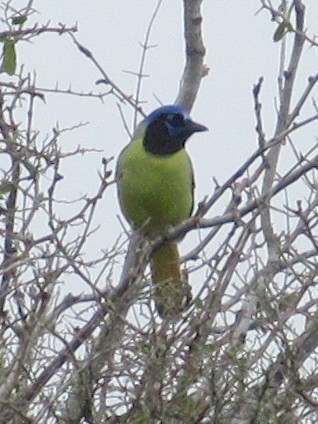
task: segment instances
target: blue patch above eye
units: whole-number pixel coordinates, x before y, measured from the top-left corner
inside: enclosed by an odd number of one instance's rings
[[[168,114],[166,118],[167,122],[175,127],[184,127],[184,118],[183,114],[179,113],[170,113],[172,114]]]

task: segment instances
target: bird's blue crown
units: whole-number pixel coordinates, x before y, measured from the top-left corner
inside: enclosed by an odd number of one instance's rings
[[[182,107],[178,105],[165,105],[155,110],[145,118],[144,122],[146,126],[153,122],[159,117],[162,115],[175,114],[179,114],[183,115],[184,118],[188,118],[189,116],[188,112]]]

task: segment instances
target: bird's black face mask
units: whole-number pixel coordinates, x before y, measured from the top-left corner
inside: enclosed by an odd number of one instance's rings
[[[163,113],[147,125],[144,141],[145,150],[149,153],[162,156],[166,156],[177,152],[184,148],[186,140],[195,132],[206,131],[206,127],[191,120],[190,118],[186,117],[181,113]]]

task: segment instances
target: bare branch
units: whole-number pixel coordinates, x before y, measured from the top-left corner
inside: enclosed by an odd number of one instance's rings
[[[174,103],[181,105],[187,110],[191,110],[197,95],[201,82],[202,77],[205,76],[206,72],[203,65],[203,59],[205,55],[205,48],[203,44],[202,31],[202,23],[201,6],[202,0],[184,0],[184,30],[186,45],[186,62],[182,78],[178,95]]]

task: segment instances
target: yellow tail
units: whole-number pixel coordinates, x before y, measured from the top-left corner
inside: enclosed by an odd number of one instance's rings
[[[152,280],[155,287],[155,301],[157,309],[161,317],[164,318],[174,316],[185,308],[191,299],[191,292],[189,284],[182,278],[180,266],[180,259],[177,244],[172,242],[166,242],[153,254],[151,262]]]

